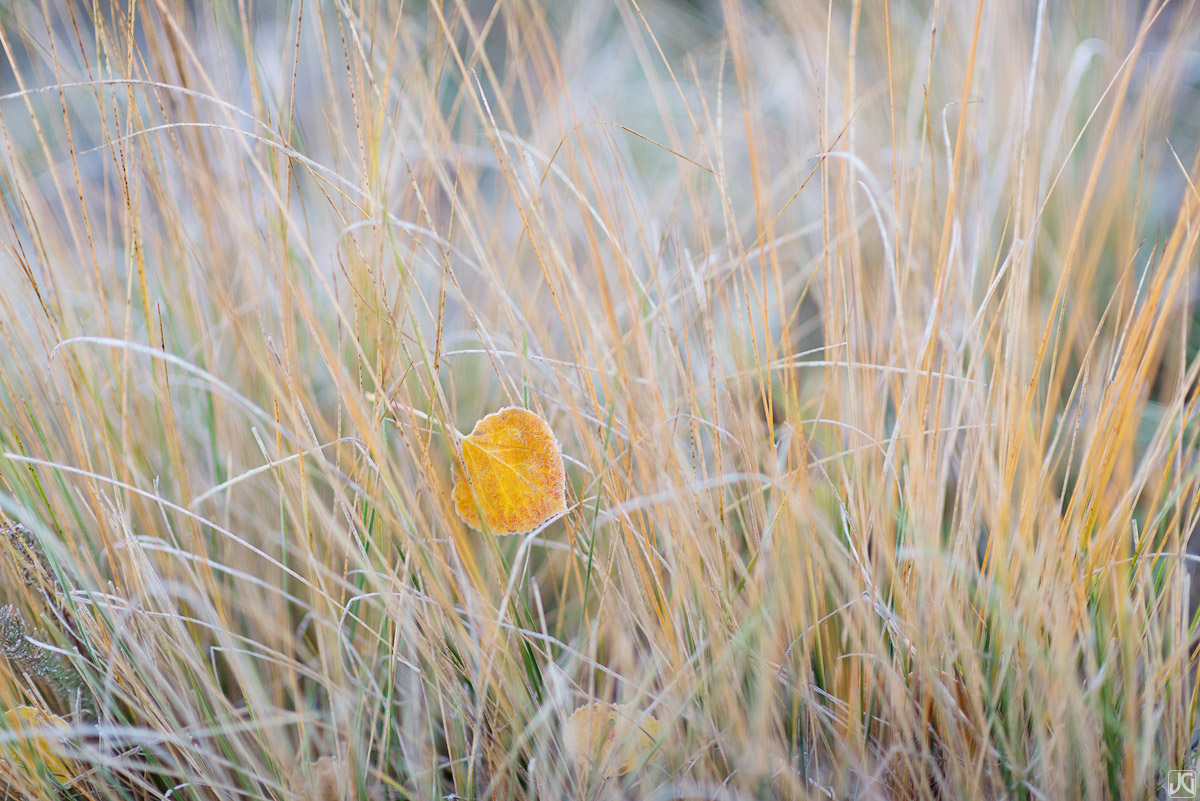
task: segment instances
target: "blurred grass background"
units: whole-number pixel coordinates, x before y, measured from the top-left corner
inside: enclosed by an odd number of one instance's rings
[[[466,2],[46,0],[0,4],[0,510],[3,514],[0,705],[59,715],[67,732],[13,717],[0,737],[11,798],[501,798],[1155,798],[1196,753],[1195,597],[1186,548],[1197,523],[1197,189],[1200,128],[1200,19],[1191,2]],[[449,502],[457,431],[505,405],[526,406],[548,419],[567,456],[569,514],[527,535],[503,538],[466,529]],[[574,759],[563,738],[568,714],[599,700],[660,722],[659,741],[620,776],[601,758]]]

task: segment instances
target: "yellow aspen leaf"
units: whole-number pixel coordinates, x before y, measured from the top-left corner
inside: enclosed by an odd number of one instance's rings
[[[661,737],[661,725],[658,720],[630,705],[614,705],[601,702],[596,702],[579,707],[567,720],[564,731],[564,747],[569,757],[581,766],[592,765],[598,767],[605,777],[616,777],[630,772],[649,757]]]
[[[453,496],[456,512],[467,525],[479,530],[487,529],[498,534],[515,534],[531,530],[557,514],[565,512],[565,471],[560,447],[546,420],[523,408],[509,407],[488,415],[478,421],[471,433],[461,440],[462,464],[456,464]]]
[[[65,742],[65,735],[47,733],[55,729],[67,730],[70,725],[61,717],[32,706],[18,706],[4,712],[5,728],[14,734],[31,731],[18,742],[6,746],[9,753],[16,755],[23,754],[36,760],[38,764],[45,767],[46,771],[61,783],[65,784],[73,780],[74,774],[57,752],[58,748]]]

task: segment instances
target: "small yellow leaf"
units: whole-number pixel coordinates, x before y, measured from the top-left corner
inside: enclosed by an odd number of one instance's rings
[[[614,777],[628,773],[649,757],[661,737],[661,725],[658,720],[630,705],[618,705],[596,702],[579,707],[567,720],[564,732],[564,746],[567,753],[577,764],[598,766],[606,777]]]
[[[560,447],[549,426],[541,417],[525,409],[509,407],[478,420],[471,434],[461,439],[462,466],[456,464],[453,497],[456,511],[463,521],[473,528],[483,530],[485,526],[496,534],[514,534],[531,530],[555,515],[565,511],[565,471]]]
[[[19,753],[23,752],[35,758],[57,781],[65,784],[71,781],[74,775],[64,760],[58,755],[56,745],[60,747],[66,737],[59,735],[32,732],[19,742],[8,746],[10,750]],[[32,706],[20,706],[7,710],[4,714],[5,728],[14,733],[18,733],[28,730],[69,729],[68,723],[60,717]]]

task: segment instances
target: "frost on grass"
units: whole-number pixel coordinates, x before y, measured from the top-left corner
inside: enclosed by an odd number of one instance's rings
[[[461,440],[462,464],[456,464],[453,497],[456,511],[463,521],[473,528],[500,534],[515,534],[531,530],[554,516],[565,512],[565,472],[560,446],[546,421],[528,410],[510,407],[486,416],[478,421],[470,434]]]
[[[42,683],[65,704],[72,705],[77,702],[82,704],[85,712],[91,712],[91,698],[87,693],[81,677],[65,656],[35,644],[34,641],[45,636],[30,630],[22,614],[12,604],[0,607],[0,652],[17,674]]]
[[[22,612],[13,603],[0,607],[0,653],[15,673],[38,683],[47,690],[66,708],[76,709],[91,718],[95,713],[94,700],[77,669],[66,656],[36,644],[50,639],[46,633],[30,626]],[[0,518],[0,536],[9,541],[4,558],[9,561],[26,586],[36,591],[48,609],[57,614],[63,613],[63,590],[50,566],[49,559],[31,530],[25,526]]]
[[[23,525],[7,521],[0,517],[0,532],[9,542],[13,550],[17,568],[26,586],[35,588],[42,584],[53,584],[54,575],[47,558],[30,529]]]

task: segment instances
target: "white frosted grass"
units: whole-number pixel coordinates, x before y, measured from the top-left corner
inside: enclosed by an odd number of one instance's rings
[[[325,592],[296,572],[257,547],[220,525],[184,507],[174,503],[157,494],[105,475],[55,462],[34,458],[10,452],[2,452],[0,456],[16,462],[44,467],[101,481],[121,489],[141,496],[168,510],[178,513],[211,529],[244,548],[298,581],[324,599],[331,600]]]

